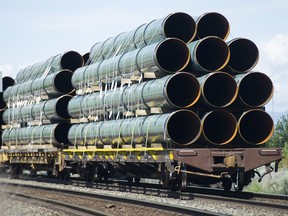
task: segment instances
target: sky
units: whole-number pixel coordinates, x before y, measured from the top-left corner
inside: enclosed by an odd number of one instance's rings
[[[274,97],[266,106],[266,110],[276,122],[281,115],[288,115],[288,0],[255,0],[251,1],[245,0],[240,1],[210,0],[148,0],[144,1],[120,0],[99,1],[95,0],[22,0],[14,0],[12,1],[1,1],[0,6],[0,70],[4,76],[10,76],[14,78],[20,69],[41,61],[60,53],[71,50],[75,50],[81,54],[87,53],[96,42],[103,41],[108,38],[133,29],[140,25],[165,16],[173,12],[184,12],[196,17],[207,12],[218,12],[225,16],[230,24],[230,35],[228,39],[242,37],[250,39],[258,46],[260,53],[260,59],[253,71],[259,71],[268,75],[274,83]]]

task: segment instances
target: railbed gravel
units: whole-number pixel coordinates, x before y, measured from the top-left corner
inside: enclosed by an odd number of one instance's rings
[[[13,179],[9,179],[9,182],[48,187],[79,191],[82,192],[91,192],[97,194],[105,194],[109,195],[127,197],[134,199],[144,200],[150,202],[167,204],[172,205],[189,207],[228,215],[238,216],[255,216],[259,215],[264,216],[268,215],[279,216],[283,216],[288,215],[288,211],[281,210],[275,209],[264,209],[260,207],[244,205],[239,204],[220,201],[214,201],[207,199],[200,199],[184,200],[141,194],[123,192],[80,187],[68,185],[55,184],[23,180]],[[24,204],[21,208],[23,212],[29,212],[29,208],[31,210],[32,214],[25,214],[28,215],[34,215],[32,213],[38,211],[38,214],[34,214],[35,215],[56,215],[53,209],[49,209],[49,211],[41,210],[42,207],[36,206],[37,210],[32,212],[33,206],[28,205]],[[11,211],[15,209],[16,213],[18,206],[13,204],[13,202],[18,202],[11,199],[7,199],[4,203],[5,205],[1,204],[1,210],[7,207]],[[114,212],[115,215],[119,216],[123,215],[128,216],[134,214],[129,214],[129,212],[125,212],[125,208],[120,212]],[[150,216],[155,214],[149,212],[142,211],[140,215],[148,215]],[[0,178],[0,183],[2,187],[2,182],[7,182],[7,179]],[[111,205],[106,205],[105,208],[115,208],[115,206]],[[15,214],[9,212],[9,216],[19,215],[19,214]],[[63,213],[55,212],[59,215],[66,215]],[[43,212],[44,214],[40,213]]]

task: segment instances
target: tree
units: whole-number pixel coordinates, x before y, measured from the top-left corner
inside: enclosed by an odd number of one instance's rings
[[[267,146],[270,147],[279,147],[283,149],[283,157],[287,162],[288,156],[288,115],[284,116],[284,115],[280,117],[280,118],[276,124],[274,134],[272,138],[267,142]]]

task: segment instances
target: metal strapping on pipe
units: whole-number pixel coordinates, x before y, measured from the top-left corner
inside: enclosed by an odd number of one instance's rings
[[[241,139],[242,142],[252,145],[259,145],[264,144],[272,137],[274,130],[274,125],[273,120],[269,114],[262,110],[256,109],[252,109],[254,110],[249,110],[243,113],[238,120],[237,126],[238,128],[239,135]]]
[[[26,145],[31,144],[31,145],[35,144],[39,145],[40,144],[51,144],[55,147],[59,147],[61,144],[65,144],[68,143],[67,137],[68,131],[70,127],[68,124],[62,123],[58,123],[60,124],[51,124],[47,125],[35,126],[20,128],[5,129],[3,132],[2,137],[3,144],[8,146],[17,145]]]
[[[56,97],[60,95],[73,93],[74,89],[71,82],[72,75],[72,71],[68,70],[62,70],[55,73],[51,74],[47,76],[38,78],[34,80],[29,81],[16,85],[8,87],[4,92],[3,99],[6,102],[16,102],[20,100],[31,99],[31,97],[36,96],[47,95],[51,98]]]
[[[203,102],[207,105],[210,106],[217,108],[223,108],[228,106],[234,102],[237,97],[238,93],[238,87],[235,80],[234,79],[230,74],[223,72],[213,72],[198,78],[201,88],[201,94]]]
[[[63,96],[53,99],[43,101],[39,103],[35,103],[30,105],[28,105],[21,107],[10,108],[5,110],[2,116],[2,118],[5,124],[10,124],[24,122],[28,122],[36,120],[46,120],[55,121],[66,120],[70,118],[70,117],[67,110],[68,103],[72,96],[68,95],[63,95]]]
[[[269,102],[273,96],[274,90],[273,84],[271,80],[266,74],[259,72],[248,72],[250,73],[240,74],[235,76],[235,79],[239,88],[238,99],[243,105],[254,108],[259,108],[263,106]]]
[[[230,53],[228,45],[221,39],[214,36],[210,36],[188,44],[189,49],[191,54],[191,57],[188,66],[184,70],[192,73],[198,76],[223,69],[228,63],[230,57]]]
[[[105,93],[104,92],[100,93],[98,92],[86,95],[78,96],[71,99],[68,105],[68,113],[74,118],[102,115],[107,112],[112,112],[112,113],[128,111],[134,111],[137,109],[149,109],[155,107],[159,107],[165,109],[188,108],[194,105],[200,97],[200,88],[198,80],[192,74],[183,72],[165,76],[162,78],[152,80],[141,83],[110,90]],[[232,81],[235,82],[233,78],[231,77]]]
[[[82,56],[77,52],[73,51],[69,51],[62,54],[59,54],[48,59],[48,60],[31,65],[19,71],[16,78],[17,83],[21,83],[38,78],[45,75],[50,74],[66,69],[71,71],[75,71],[79,67],[83,66],[84,62]]]
[[[230,26],[228,21],[222,14],[214,12],[208,12],[196,18],[193,18],[196,20],[197,30],[197,35],[195,39],[200,39],[204,38],[208,36],[216,36],[224,40],[229,36],[230,30]]]
[[[116,80],[122,77],[130,77],[133,75],[140,75],[145,72],[154,72],[158,78],[167,74],[168,73],[174,73],[183,70],[188,64],[190,57],[189,49],[183,41],[174,38],[170,38],[161,42],[128,52],[122,55],[89,65],[89,66],[79,68],[74,73],[72,77],[72,84],[77,89],[97,83],[97,81],[109,79],[110,80]]]
[[[182,146],[193,144],[199,137],[201,133],[200,128],[200,119],[194,112],[187,110],[179,110],[172,113],[159,115],[154,115],[127,119],[115,120],[93,123],[88,123],[84,126],[75,125],[71,126],[68,134],[68,138],[71,144],[80,143],[88,143],[94,145],[95,143],[99,145],[112,145],[116,146],[124,144],[141,144],[157,142],[160,143],[170,142],[177,145]],[[78,127],[79,132],[75,133]]]
[[[193,40],[196,35],[196,24],[193,18],[189,15],[185,13],[181,12],[175,12],[177,13],[172,13],[165,17],[158,19],[152,21],[146,24],[141,25],[134,30],[122,33],[114,37],[109,38],[103,42],[98,42],[91,48],[90,53],[90,59],[94,62],[101,61],[105,59],[125,53],[125,52],[144,47],[144,46],[159,42],[165,39],[170,38],[177,38],[187,43]]]
[[[230,53],[230,58],[228,63],[224,70],[225,71],[230,73],[233,74],[245,73],[251,71],[257,64],[259,60],[259,51],[257,47],[252,41],[245,38],[236,38],[226,43],[229,45]]]
[[[237,121],[233,114],[225,110],[214,110],[207,113],[202,117],[201,122],[201,128],[204,140],[209,143],[215,145],[225,145],[232,141],[235,137],[237,134]]]

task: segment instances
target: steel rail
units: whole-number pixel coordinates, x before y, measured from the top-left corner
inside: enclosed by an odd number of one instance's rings
[[[146,201],[134,199],[126,197],[120,196],[115,196],[103,194],[97,194],[89,192],[75,191],[64,189],[55,188],[40,186],[30,185],[15,183],[10,183],[8,182],[4,184],[7,185],[14,186],[33,189],[38,190],[42,190],[52,192],[58,192],[67,194],[71,195],[80,196],[99,199],[112,201],[125,203],[127,204],[144,206],[150,208],[155,208],[159,210],[163,210],[171,212],[190,215],[209,216],[221,216],[225,214],[223,214],[200,210],[199,209],[183,207],[179,206],[173,206],[170,204],[165,204]],[[91,209],[87,209],[82,207],[84,212],[92,212]],[[65,203],[59,203],[59,205],[62,205],[69,208],[69,205],[65,206],[67,204]],[[54,200],[49,201],[48,199],[47,202],[49,202],[53,204]],[[54,201],[56,202],[54,203],[58,205],[58,201]],[[43,198],[39,198],[40,202]],[[73,206],[75,209],[79,207]],[[19,194],[22,196],[26,196],[27,195],[23,195]],[[98,214],[93,213],[95,214],[93,215],[98,215]],[[99,214],[99,215],[103,215],[104,214]],[[45,201],[45,199],[42,200]]]
[[[69,213],[85,215],[92,215],[103,216],[107,216],[111,215],[104,212],[98,211],[98,210],[85,207],[78,206],[71,204],[63,202],[45,198],[41,198],[37,196],[21,194],[22,193],[10,192],[4,192],[6,193],[10,195],[11,195],[22,198],[26,201],[29,200],[37,201],[41,203],[48,204],[53,204],[56,209],[60,209],[65,211],[66,212],[68,211]]]

